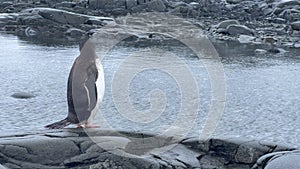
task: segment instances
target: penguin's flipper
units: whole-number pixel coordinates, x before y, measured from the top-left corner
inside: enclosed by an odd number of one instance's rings
[[[89,119],[91,115],[91,111],[96,107],[97,103],[97,89],[96,82],[98,75],[96,65],[92,65],[87,68],[86,72],[79,71],[75,71],[72,84],[72,96],[73,106],[76,113],[77,119],[78,117],[79,122],[85,122]]]
[[[66,127],[66,126],[71,124],[71,122],[69,122],[67,118],[66,118],[62,120],[54,123],[52,124],[48,124],[50,125],[45,126],[45,128],[54,129],[61,129],[65,127]]]

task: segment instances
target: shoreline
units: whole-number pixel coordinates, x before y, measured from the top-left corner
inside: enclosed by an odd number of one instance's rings
[[[214,1],[210,0],[205,0],[200,2],[172,0],[154,0],[150,1],[123,0],[118,3],[114,3],[106,0],[58,1],[54,3],[47,2],[40,0],[25,1],[17,3],[8,1],[0,3],[3,8],[0,12],[0,30],[22,37],[37,39],[50,38],[59,38],[71,41],[78,41],[83,36],[103,27],[107,24],[111,23],[116,24],[115,21],[123,17],[145,12],[161,12],[180,17],[185,19],[200,29],[211,39],[227,41],[232,40],[242,43],[257,44],[265,44],[270,46],[270,53],[278,53],[281,51],[276,48],[286,47],[291,48],[300,48],[300,10],[298,14],[296,9],[300,9],[300,3],[296,0],[291,0],[286,2],[281,0],[250,1],[238,0],[218,0]],[[143,25],[141,22],[136,25]]]
[[[264,167],[270,158],[260,158],[264,155],[272,155],[272,153],[277,153],[296,150],[296,148],[290,146],[264,142],[257,140],[252,140],[232,138],[213,138],[202,141],[195,137],[178,140],[172,136],[157,136],[149,134],[93,129],[70,129],[34,131],[28,133],[4,135],[0,136],[0,164],[9,168],[90,168],[143,168],[207,168],[216,167],[222,169],[234,169],[232,168],[247,169],[257,167],[257,169]]]

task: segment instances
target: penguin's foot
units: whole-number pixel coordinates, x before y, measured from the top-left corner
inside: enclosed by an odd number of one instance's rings
[[[77,128],[83,128],[85,127],[81,124],[77,124]]]
[[[101,126],[95,125],[94,125],[88,122],[88,123],[85,124],[85,128],[99,128]]]

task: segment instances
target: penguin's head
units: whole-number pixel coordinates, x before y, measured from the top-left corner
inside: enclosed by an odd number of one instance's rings
[[[90,39],[92,38],[86,38],[80,42],[79,45],[79,49],[81,53],[84,52],[84,53],[89,52],[94,52],[96,48],[95,43]]]
[[[81,51],[85,46],[91,48],[91,46],[94,50],[95,48],[95,43],[92,42],[92,39],[94,32],[90,32],[85,35],[87,36],[83,36],[85,37],[79,42],[79,50]]]

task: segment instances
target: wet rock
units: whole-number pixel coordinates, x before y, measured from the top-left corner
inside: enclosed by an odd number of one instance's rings
[[[63,8],[61,7],[66,8],[72,8],[76,6],[76,3],[74,2],[61,2],[63,3],[59,3],[55,4],[55,8]]]
[[[273,23],[282,24],[286,23],[288,21],[286,19],[280,18],[275,18],[271,20]]]
[[[28,9],[24,11],[25,15],[31,14],[32,15],[37,14],[44,18],[57,23],[64,24],[76,25],[83,24],[90,19],[94,19],[102,21],[111,21],[114,19],[109,18],[92,16],[84,15],[66,11],[62,10],[53,9],[49,8],[35,8],[31,9]]]
[[[166,9],[166,7],[163,1],[161,0],[153,0],[147,3],[147,7],[148,11],[164,12]]]
[[[300,10],[294,9],[286,9],[282,11],[278,16],[281,18],[285,19],[289,21],[296,21],[300,20]]]
[[[242,25],[229,25],[227,28],[227,32],[231,35],[241,35],[239,34],[248,35],[252,35],[254,31],[246,26]]]
[[[182,140],[182,144],[188,147],[189,148],[199,152],[209,152],[210,146],[210,142],[207,140],[200,140],[197,138],[191,138],[187,139],[183,141]]]
[[[83,24],[94,25],[100,25],[101,26],[106,25],[100,20],[94,19],[90,19],[88,20]]]
[[[14,157],[18,157],[15,159],[20,160],[20,157],[23,156],[25,157],[28,153],[28,150],[25,148],[20,146],[12,145],[6,145],[3,151],[1,151],[5,154],[7,155],[5,156]]]
[[[257,54],[266,54],[267,52],[267,50],[261,49],[256,49],[255,52]]]
[[[243,141],[238,143],[238,144],[229,140],[216,139],[212,139],[211,142],[210,146],[210,150],[211,150],[218,154],[227,158],[227,160],[230,160],[235,158],[235,154],[239,146],[240,143],[241,145]]]
[[[263,38],[263,42],[271,45],[274,45],[278,40],[276,37],[272,36],[267,36]]]
[[[249,43],[253,42],[256,38],[257,37],[246,35],[240,35],[238,39],[239,42],[242,43]]]
[[[9,7],[5,8],[9,10],[9,12],[20,12],[21,10],[29,8],[33,8],[34,6],[33,4],[27,3],[17,3],[15,4],[11,5],[13,6],[7,6]]]
[[[282,54],[288,52],[282,48],[274,47],[272,47],[272,48],[267,51],[271,53],[277,54],[281,53]]]
[[[205,156],[201,156],[199,157],[199,161],[201,165],[200,169],[201,168],[206,169],[226,169],[225,165],[224,164],[225,160],[221,158],[216,158],[212,156],[208,155],[203,155]]]
[[[15,93],[11,95],[11,97],[19,99],[27,99],[35,97],[35,95],[31,93],[21,92],[17,92],[19,93]]]
[[[239,25],[240,24],[239,21],[235,20],[225,20],[221,22],[217,25],[217,28],[225,29],[230,25]]]
[[[242,144],[244,145],[240,145],[237,151],[235,156],[235,160],[239,163],[242,163],[251,164],[255,163],[258,158],[263,155],[264,152],[260,152],[256,147],[251,146],[248,144]]]
[[[89,8],[92,9],[106,9],[111,10],[116,8],[120,8],[125,9],[125,0],[89,0]]]
[[[295,30],[300,31],[300,21],[296,21],[296,22],[291,23],[291,26],[293,30]]]
[[[5,31],[10,33],[14,33],[18,28],[18,26],[16,25],[5,25],[3,29]]]
[[[12,5],[14,4],[11,2],[5,1],[7,2],[0,2],[0,10]]]
[[[100,1],[96,0],[88,0],[88,4],[90,5],[88,5],[90,9],[99,9],[103,8],[103,5]]]
[[[27,37],[32,37],[37,36],[40,32],[36,29],[29,27],[27,27],[24,32]]]
[[[286,154],[273,159],[269,161],[265,168],[266,169],[299,169],[300,163],[300,153],[288,153],[290,154]]]
[[[123,16],[127,14],[127,10],[126,10],[122,8],[116,8],[112,10],[111,13],[113,16]]]
[[[293,6],[300,5],[300,2],[297,0],[282,0],[278,2],[277,5],[278,8],[283,8],[289,6]]]
[[[128,10],[132,9],[133,7],[137,6],[137,0],[126,0],[125,4],[125,8]]]
[[[184,146],[183,145],[179,145],[177,146],[171,150],[170,150],[169,154],[173,155],[171,156],[169,157],[176,156],[176,160],[181,162],[187,166],[189,168],[200,168],[201,166],[199,160],[196,158],[200,155],[192,150],[188,149]]]
[[[80,29],[74,28],[69,28],[66,32],[65,34],[68,36],[75,38],[82,37],[84,35],[85,35],[86,32]]]
[[[300,43],[296,43],[292,45],[294,46],[292,47],[296,48],[300,48]]]
[[[176,14],[179,15],[177,14],[181,14],[185,16],[189,13],[190,10],[191,12],[192,8],[192,7],[186,4],[182,5],[176,7],[169,12],[176,15]]]
[[[88,19],[86,16],[69,12],[61,10],[52,9],[48,8],[47,9],[43,8],[34,8],[36,9],[29,10],[26,12],[37,13],[44,18],[58,23],[64,24],[68,24],[75,25],[82,24],[88,20]]]
[[[16,18],[17,18],[18,14],[16,14],[12,13],[12,14],[7,13],[3,13],[1,14],[0,12],[0,29],[3,28],[7,25],[14,25],[11,23],[15,22]]]
[[[87,31],[101,27],[109,22],[115,21],[111,18],[105,17],[101,17],[86,15],[70,12],[63,10],[54,9],[50,8],[31,8],[23,11],[18,14],[14,14],[8,15],[15,20],[8,20],[8,22],[12,24],[8,25],[7,23],[1,21],[1,19],[5,19],[10,18],[3,14],[0,17],[0,25],[3,25],[3,30],[11,32],[16,34],[19,36],[23,36],[41,38],[49,37],[50,38],[66,38],[66,36],[71,37],[79,37]],[[69,29],[71,28],[77,28],[75,29]]]
[[[133,13],[148,12],[154,12],[152,11],[159,12],[164,12],[166,9],[166,7],[163,1],[161,0],[151,0],[153,1],[148,1],[140,4],[139,2],[138,5],[133,6],[130,8]]]
[[[244,0],[226,0],[226,2],[232,4],[236,4],[242,2]]]
[[[0,169],[7,169],[7,168],[0,164]]]
[[[38,26],[50,25],[54,25],[56,24],[52,21],[44,19],[41,15],[34,15],[28,14],[30,15],[24,14],[22,14],[18,16],[17,21],[19,25],[25,25],[37,27]]]
[[[89,130],[90,136],[84,135],[85,131],[81,129],[62,129],[58,130],[43,131],[4,136],[0,136],[0,152],[1,162],[5,167],[16,168],[117,168],[130,168],[137,169],[156,168],[179,168],[186,169],[190,168],[241,169],[249,169],[256,161],[259,155],[270,152],[270,148],[260,144],[260,142],[235,139],[212,139],[204,141],[198,141],[197,138],[188,138],[183,141],[175,142],[166,142],[163,144],[160,143],[167,138],[160,138],[152,139],[151,146],[146,148],[148,137],[142,133],[118,132],[123,134],[119,135],[114,131],[94,130]],[[139,155],[136,153],[140,148],[148,150]],[[206,147],[204,152],[202,147]]]

